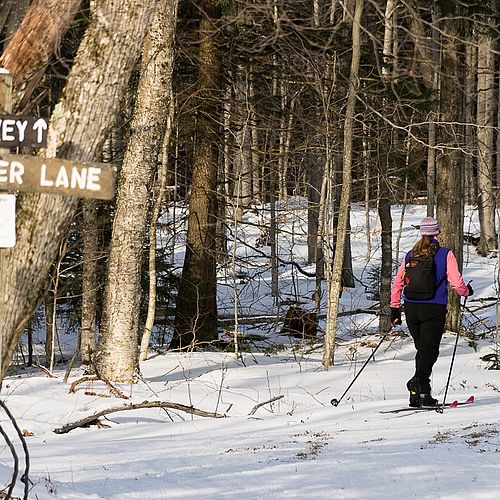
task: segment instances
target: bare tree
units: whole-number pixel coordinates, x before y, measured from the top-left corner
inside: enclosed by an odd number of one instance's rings
[[[97,224],[97,204],[96,200],[88,199],[83,201],[82,205],[83,211],[82,215],[83,219],[83,253],[82,284],[82,311],[80,341],[79,350],[80,348],[82,359],[82,364],[91,365],[95,351],[96,343],[97,298],[98,296],[98,275],[97,271],[98,267],[99,249],[99,236]]]
[[[216,266],[217,189],[220,107],[218,101],[218,95],[220,91],[220,62],[216,48],[216,42],[218,31],[216,23],[220,15],[220,5],[216,0],[202,0],[196,4],[200,13],[199,30],[198,93],[198,114],[196,124],[196,138],[193,162],[193,173],[189,206],[187,239],[185,257],[177,301],[174,336],[170,347],[186,348],[197,342],[209,342],[217,339]]]
[[[478,204],[481,235],[477,250],[480,255],[486,256],[497,248],[497,240],[495,224],[495,197],[493,191],[493,179],[494,175],[493,162],[495,103],[494,93],[495,87],[495,61],[492,35],[488,25],[480,31],[478,39],[477,76],[477,164]]]
[[[344,261],[345,242],[347,233],[352,176],[351,167],[352,163],[353,127],[358,88],[359,84],[358,77],[361,49],[361,18],[363,10],[363,0],[356,0],[355,10],[352,29],[352,53],[350,77],[344,128],[344,144],[342,190],[339,209],[339,219],[337,229],[337,241],[332,273],[329,289],[327,315],[327,320],[323,351],[323,365],[326,370],[333,364],[334,350],[339,302],[341,287],[341,280]]]
[[[464,146],[463,111],[463,98],[462,94],[464,87],[462,65],[463,61],[462,54],[463,48],[460,33],[460,21],[452,16],[445,16],[441,24],[443,37],[440,72],[441,72],[440,119],[441,125],[438,131],[439,144],[443,145],[437,156],[437,218],[440,222],[442,230],[441,236],[442,242],[454,252],[460,265],[462,261],[463,246],[464,176],[464,164],[462,151]],[[458,295],[453,293],[450,297],[447,322],[450,330],[458,331],[460,324],[460,304]]]
[[[99,374],[109,381],[132,382],[138,369],[138,329],[143,251],[154,172],[158,162],[170,107],[173,60],[173,45],[178,0],[160,0],[144,44],[139,85],[130,136],[120,176],[111,241],[103,316],[98,346],[97,359]]]

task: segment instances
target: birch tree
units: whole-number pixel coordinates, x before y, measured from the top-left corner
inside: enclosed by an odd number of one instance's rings
[[[326,370],[333,364],[334,356],[334,350],[339,302],[342,282],[342,271],[344,260],[345,241],[347,233],[352,177],[351,168],[352,164],[353,128],[357,95],[359,85],[358,76],[361,51],[361,18],[363,10],[363,0],[356,0],[352,29],[352,54],[344,129],[344,142],[342,188],[339,210],[339,217],[337,229],[337,240],[332,273],[328,294],[326,329],[323,350],[323,365]]]
[[[138,325],[141,293],[141,274],[144,242],[146,234],[149,201],[155,169],[158,163],[170,106],[173,63],[173,46],[177,8],[177,0],[161,0],[144,43],[137,100],[131,127],[132,131],[126,150],[119,183],[112,233],[102,323],[98,346],[97,363],[100,375],[109,380],[124,382],[132,382],[138,369]]]

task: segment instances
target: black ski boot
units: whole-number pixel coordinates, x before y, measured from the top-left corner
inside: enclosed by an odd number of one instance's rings
[[[422,406],[422,402],[420,394],[420,383],[418,379],[414,377],[407,382],[407,387],[410,393],[409,402],[409,406],[412,407],[417,408]]]
[[[439,403],[438,400],[432,397],[431,394],[421,394],[421,402],[422,406],[438,406]]]

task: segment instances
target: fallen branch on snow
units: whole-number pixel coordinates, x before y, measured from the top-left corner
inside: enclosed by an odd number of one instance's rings
[[[284,395],[281,395],[274,397],[269,400],[258,404],[254,406],[252,410],[250,411],[249,415],[254,415],[258,408],[259,408],[264,405],[268,404],[281,399],[285,396]]]
[[[117,407],[105,409],[72,423],[63,426],[59,428],[54,429],[53,433],[60,434],[67,433],[76,428],[82,427],[96,423],[99,417],[109,414],[121,411],[148,408],[167,408],[179,410],[199,416],[217,418],[223,418],[226,416],[224,415],[212,412],[209,412],[192,407],[176,403],[163,401],[145,401],[141,403],[136,404],[130,403]]]

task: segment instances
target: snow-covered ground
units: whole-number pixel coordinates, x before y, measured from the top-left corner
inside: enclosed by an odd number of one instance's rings
[[[475,396],[475,404],[439,412],[380,413],[407,405],[406,381],[413,373],[413,346],[404,324],[389,336],[337,408],[329,400],[340,397],[380,339],[374,314],[341,317],[334,366],[327,372],[321,366],[321,341],[292,344],[291,338],[279,335],[280,325],[251,325],[250,333],[265,336],[267,349],[258,349],[255,343],[246,344],[238,360],[232,352],[157,353],[141,365],[142,378],[134,386],[120,386],[130,400],[98,396],[110,393],[104,384],[90,381],[79,384],[74,393],[69,393],[70,384],[84,374],[76,367],[64,384],[65,366],[55,371],[57,378],[49,378],[39,369],[22,370],[4,380],[2,396],[26,436],[30,457],[31,499],[195,499],[228,498],[249,499],[272,498],[379,499],[392,498],[500,498],[500,371],[489,370],[481,357],[494,351],[495,302],[481,299],[496,297],[497,260],[477,257],[472,246],[464,249],[465,280],[473,279],[474,295],[463,320],[468,332],[460,337],[447,401]],[[342,293],[343,311],[373,305],[365,289],[370,269],[375,268],[379,259],[378,236],[373,213],[372,254],[367,264],[363,211],[355,206],[352,213],[352,243],[356,288]],[[237,300],[240,315],[276,313],[269,295],[270,279],[263,257],[240,269]],[[224,419],[197,416],[177,410],[150,409],[116,412],[100,420],[110,428],[87,427],[56,435],[53,430],[105,408],[146,401],[170,401],[225,415]],[[280,257],[284,260],[295,260],[307,271],[304,236],[297,235],[306,221],[300,208],[291,209],[282,224]],[[298,300],[310,308],[313,286],[289,264],[280,268],[281,299]],[[448,332],[443,339],[440,358],[435,366],[432,383],[434,395],[442,399],[456,337]],[[418,233],[411,226],[425,216],[424,207],[412,206],[406,212],[400,248],[401,255],[418,239]],[[234,295],[230,287],[233,277],[222,269],[220,278],[228,283],[219,287],[221,314],[234,315]],[[250,257],[255,252],[241,241],[254,243],[260,232],[252,225],[252,232],[238,228],[237,255]],[[13,469],[10,450],[4,445],[0,457],[0,484],[7,485]],[[22,448],[3,412],[1,425],[15,443],[23,471]],[[465,225],[477,233],[476,216],[468,211]],[[400,209],[394,208],[394,243],[398,233]],[[17,483],[15,495],[22,496],[22,483]],[[277,396],[283,397],[254,409]]]

